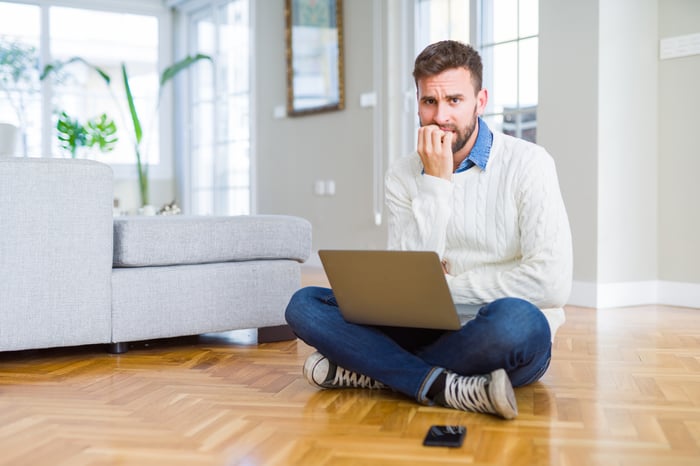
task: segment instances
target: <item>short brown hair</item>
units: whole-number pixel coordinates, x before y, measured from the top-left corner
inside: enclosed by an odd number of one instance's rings
[[[482,72],[483,68],[479,53],[471,46],[455,40],[443,40],[427,46],[416,58],[414,67],[413,76],[416,83],[421,79],[439,74],[447,70],[457,68],[465,68],[470,72],[476,93],[482,89]]]

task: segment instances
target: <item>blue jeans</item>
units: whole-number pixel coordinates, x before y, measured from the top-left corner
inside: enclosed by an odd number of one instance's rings
[[[331,289],[318,287],[307,287],[295,292],[286,308],[286,320],[297,336],[339,366],[370,377],[424,404],[432,404],[427,395],[428,389],[440,373],[447,370],[463,375],[481,375],[502,368],[506,370],[514,387],[536,382],[547,370],[551,355],[551,337],[549,325],[543,313],[533,304],[517,298],[502,298],[482,307],[475,318],[456,331],[371,326],[348,323],[341,315]]]

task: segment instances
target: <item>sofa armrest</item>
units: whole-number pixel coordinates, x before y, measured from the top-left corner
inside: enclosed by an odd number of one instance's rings
[[[0,350],[9,350],[110,342],[113,174],[109,166],[94,161],[39,158],[0,158],[0,308]]]

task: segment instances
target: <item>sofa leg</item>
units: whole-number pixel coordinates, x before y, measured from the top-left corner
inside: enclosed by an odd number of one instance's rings
[[[293,340],[297,338],[289,325],[281,325],[275,326],[258,328],[258,343],[266,343],[289,340]]]
[[[113,354],[122,354],[127,352],[128,350],[128,342],[115,342],[117,343],[112,343],[108,345],[108,351]]]

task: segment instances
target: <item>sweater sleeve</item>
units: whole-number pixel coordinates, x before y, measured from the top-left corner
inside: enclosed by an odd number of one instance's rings
[[[446,230],[452,211],[452,198],[453,182],[428,175],[421,174],[419,165],[414,160],[408,159],[403,161],[387,173],[385,184],[386,204],[388,208],[388,249],[407,250],[427,250],[437,252],[440,257],[444,254],[446,243]],[[411,191],[417,192],[412,196]]]
[[[572,275],[572,247],[569,223],[559,186],[554,162],[547,152],[540,152],[521,167],[517,176],[513,177],[516,208],[521,250],[521,256],[515,261],[506,265],[497,262],[484,264],[478,268],[469,270],[456,276],[446,275],[453,296],[457,302],[486,303],[502,297],[518,297],[529,301],[541,308],[561,307],[565,304],[570,292]]]

